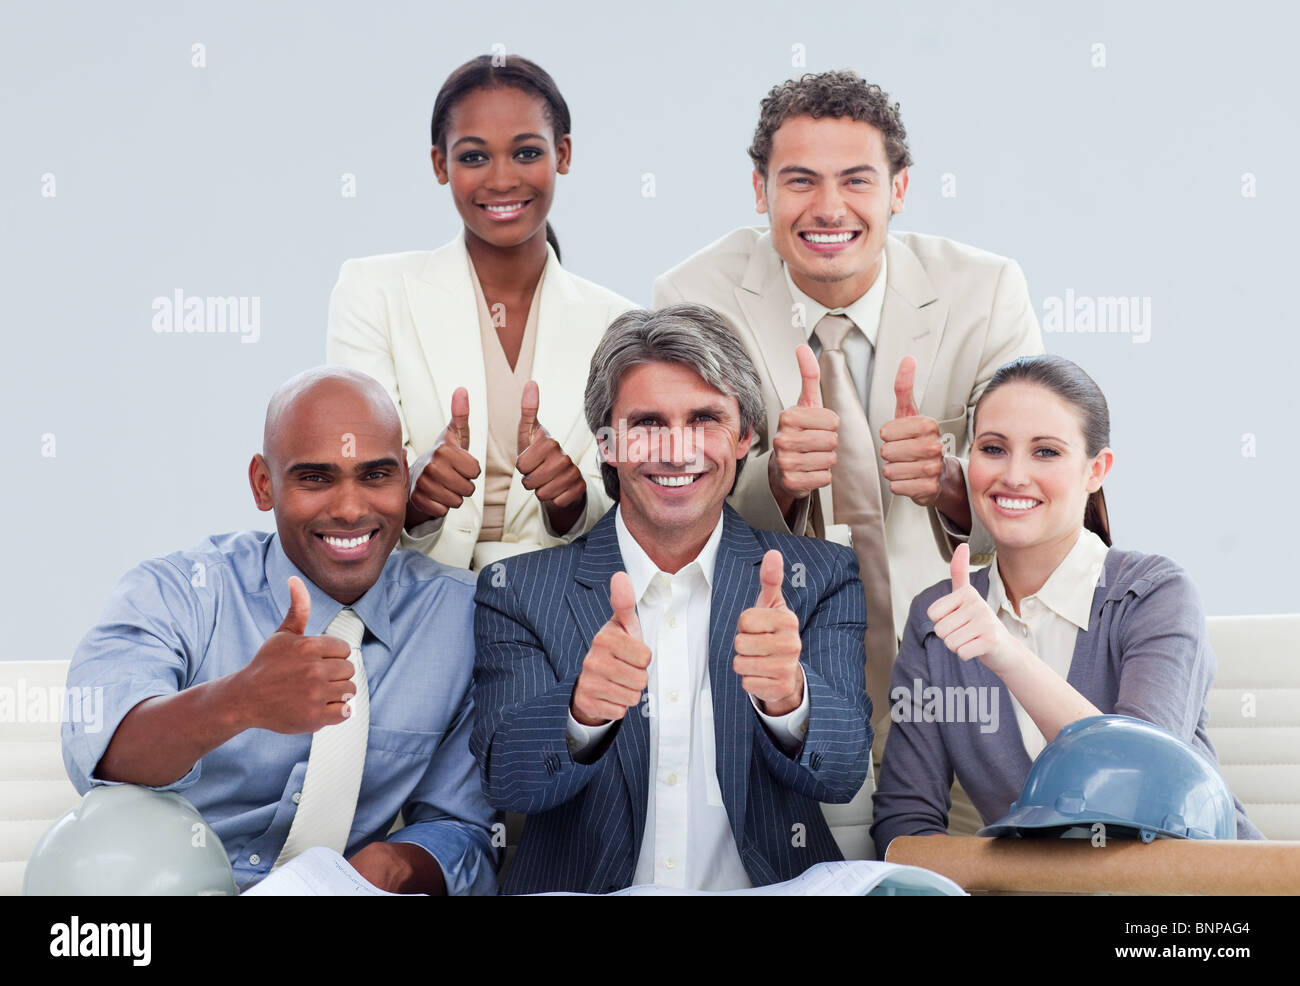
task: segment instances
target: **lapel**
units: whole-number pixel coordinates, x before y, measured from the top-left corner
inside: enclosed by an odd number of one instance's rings
[[[751,334],[749,351],[761,354],[770,380],[784,408],[793,406],[799,399],[802,382],[795,356],[795,348],[807,342],[808,330],[795,324],[792,300],[784,277],[780,258],[772,246],[770,231],[765,231],[754,244],[745,273],[739,286],[733,289],[738,305],[745,316],[743,328]]]
[[[733,668],[735,634],[740,614],[756,600],[759,588],[759,567],[765,553],[752,530],[730,506],[725,506],[723,531],[715,561],[709,625],[709,675],[714,714],[716,771],[737,847],[743,851],[750,765],[753,748],[752,732],[756,725],[749,698]]]
[[[403,275],[411,317],[435,390],[435,401],[442,420],[441,431],[449,420],[451,395],[458,386],[467,388],[470,405],[470,453],[481,463],[485,462],[488,430],[488,405],[477,307],[469,272],[469,261],[462,232],[452,242],[433,252],[418,275]],[[479,481],[472,500],[481,514],[484,483]]]
[[[606,327],[608,309],[604,303],[585,299],[575,278],[563,269],[548,243],[548,258],[541,284],[532,372],[531,377],[539,386],[538,420],[576,462],[580,461],[591,441],[583,405],[589,365],[586,355],[594,352]],[[534,495],[523,488],[521,476],[516,469],[506,504],[505,521],[507,528],[519,528],[518,515],[534,500]]]
[[[611,508],[581,541],[583,551],[567,594],[567,602],[578,629],[580,647],[585,649],[600,629],[613,616],[609,597],[609,582],[614,573],[625,570],[619,547],[615,525],[615,510]],[[646,822],[649,778],[649,728],[647,719],[639,706],[626,714],[613,741],[627,789],[631,794],[635,852],[639,852]]]

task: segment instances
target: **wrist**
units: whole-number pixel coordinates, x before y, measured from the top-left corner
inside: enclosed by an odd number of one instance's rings
[[[780,474],[775,455],[771,455],[768,462],[768,483],[775,501],[781,514],[788,517],[796,499],[794,495],[785,488],[780,479]]]

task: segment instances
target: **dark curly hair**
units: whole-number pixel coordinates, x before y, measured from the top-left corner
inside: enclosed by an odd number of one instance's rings
[[[817,74],[807,74],[774,86],[762,101],[759,119],[748,153],[758,173],[766,178],[774,133],[787,119],[796,116],[847,118],[871,124],[882,133],[892,176],[912,163],[905,130],[899,114],[899,104],[889,102],[889,95],[877,85],[867,83],[852,70],[836,70]]]

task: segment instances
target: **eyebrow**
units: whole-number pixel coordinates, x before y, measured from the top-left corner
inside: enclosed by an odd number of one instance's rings
[[[336,464],[330,463],[320,463],[304,462],[294,464],[287,469],[289,473],[321,472],[335,475],[342,472]],[[377,468],[390,467],[397,467],[400,463],[394,458],[388,457],[359,463],[354,469],[355,473],[363,473]]]
[[[778,170],[778,177],[790,174],[796,174],[814,177],[820,177],[820,173],[813,169],[797,165],[788,165]],[[879,174],[879,169],[869,164],[861,164],[838,172],[837,178],[860,173]]]
[[[1031,442],[1044,441],[1049,441],[1064,445],[1069,445],[1069,442],[1064,439],[1049,435],[1039,435],[1030,439]],[[1008,441],[1006,436],[997,432],[989,431],[980,433],[975,440],[978,441],[987,438],[999,439],[1004,441]]]
[[[688,415],[692,416],[702,413],[710,413],[720,417],[725,416],[728,410],[726,406],[721,404],[710,404],[689,409]],[[665,415],[657,409],[632,409],[625,416],[625,420],[632,421],[645,417],[664,419]]]
[[[452,146],[453,149],[464,143],[469,143],[477,145],[486,146],[487,141],[482,138],[474,136],[466,136],[457,140]],[[518,134],[514,137],[512,142],[517,143],[529,140],[540,140],[544,141],[547,138],[540,134],[528,132]]]

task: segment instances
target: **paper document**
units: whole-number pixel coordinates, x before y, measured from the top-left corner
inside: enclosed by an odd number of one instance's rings
[[[241,896],[407,896],[387,892],[366,881],[340,854],[329,848],[315,847],[305,851],[244,892]]]

